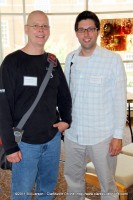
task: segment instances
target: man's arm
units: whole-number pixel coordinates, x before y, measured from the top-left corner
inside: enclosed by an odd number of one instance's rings
[[[121,58],[118,55],[117,62],[116,61],[115,66],[114,77],[115,81],[113,89],[113,94],[114,108],[113,113],[114,111],[115,127],[115,128],[113,136],[115,138],[122,139],[124,134],[126,121],[127,113],[127,80],[124,66]]]
[[[11,111],[11,106],[9,103],[9,95],[7,95],[7,93],[10,94],[13,89],[12,85],[10,79],[11,81],[11,75],[9,75],[9,70],[7,70],[8,63],[7,59],[6,61],[4,60],[1,66],[0,71],[0,132],[2,140],[3,145],[7,155],[19,151],[19,149],[14,137],[13,130],[13,115]],[[12,69],[13,68],[9,69],[12,70]]]
[[[115,127],[114,131],[113,138],[110,143],[109,148],[109,152],[111,156],[115,156],[117,155],[121,152],[122,146],[122,140],[125,128],[126,123],[127,109],[127,80],[124,66],[122,61],[120,57],[118,55],[117,61],[115,66],[114,77],[115,81],[113,91],[114,110]]]
[[[72,107],[72,101],[69,88],[64,74],[61,68],[62,67],[59,67],[59,71],[60,81],[58,92],[58,108],[60,115],[62,123],[63,122],[65,122],[65,124],[60,124],[61,126],[66,127],[65,130],[69,124],[69,126],[70,126],[72,119],[71,113]]]

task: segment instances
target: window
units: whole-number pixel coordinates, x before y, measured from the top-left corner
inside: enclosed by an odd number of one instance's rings
[[[6,20],[5,22],[3,21],[1,25],[1,31],[2,29],[1,34],[3,47],[5,48],[9,46],[9,34],[8,27],[8,23]]]
[[[0,0],[0,6],[4,6],[6,4],[6,0]]]
[[[50,0],[44,0],[46,1],[42,0],[36,0],[35,3],[35,9],[42,10],[43,8],[43,11],[47,13],[51,11],[50,9],[50,5],[51,5],[49,1]]]

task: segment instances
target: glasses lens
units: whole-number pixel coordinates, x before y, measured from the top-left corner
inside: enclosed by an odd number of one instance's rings
[[[89,27],[85,29],[83,28],[78,28],[77,31],[79,33],[85,33],[85,31],[90,32],[88,33],[92,33],[98,28],[93,27]]]

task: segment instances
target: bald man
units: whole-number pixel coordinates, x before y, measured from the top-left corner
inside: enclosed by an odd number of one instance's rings
[[[57,181],[60,155],[61,134],[70,126],[71,120],[71,97],[65,77],[59,62],[54,55],[45,52],[44,47],[50,35],[50,27],[47,15],[43,12],[38,10],[30,13],[27,20],[27,24],[25,26],[25,33],[28,37],[28,41],[25,47],[6,56],[2,63],[0,71],[0,131],[5,151],[7,156],[7,160],[12,163],[11,195],[11,200],[31,200],[32,190],[35,183],[35,196],[37,200],[49,200],[53,199],[53,192]],[[54,67],[47,86],[40,100],[29,118],[23,128],[19,142],[16,142],[13,127],[16,127],[23,116],[31,106],[37,95],[41,84],[47,72],[49,65],[49,58],[53,58]]]

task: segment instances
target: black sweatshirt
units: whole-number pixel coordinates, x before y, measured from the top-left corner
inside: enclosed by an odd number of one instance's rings
[[[39,88],[46,74],[49,64],[47,60],[47,53],[40,55],[30,55],[25,53],[20,50],[18,50],[5,57],[0,69],[0,133],[5,150],[7,155],[15,152],[19,150],[19,148],[15,140],[13,132],[13,127],[16,127],[22,117],[27,111],[30,107],[35,99],[38,93]],[[24,132],[23,134],[22,141],[27,143],[34,144],[40,144],[45,143],[49,141],[54,137],[58,130],[52,126],[53,124],[60,121],[67,122],[70,126],[71,120],[71,105],[72,105],[70,93],[64,74],[57,59],[57,66],[53,68],[52,74],[47,86],[39,102],[30,117],[26,123],[23,128]]]

